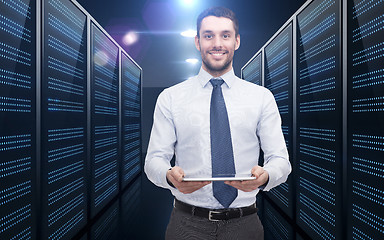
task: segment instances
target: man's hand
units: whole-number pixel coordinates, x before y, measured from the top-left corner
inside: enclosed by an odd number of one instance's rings
[[[210,181],[199,181],[183,182],[184,172],[180,167],[176,166],[167,171],[166,178],[181,192],[185,194],[191,193],[211,183]]]
[[[255,180],[235,181],[225,181],[225,183],[238,189],[242,191],[247,192],[253,191],[260,187],[268,182],[269,176],[268,172],[263,169],[264,168],[260,166],[256,166],[252,168],[251,172],[252,176],[255,176],[256,178]]]

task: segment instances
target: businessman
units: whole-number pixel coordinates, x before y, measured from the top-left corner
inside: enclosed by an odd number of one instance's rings
[[[166,89],[159,96],[155,108],[153,125],[145,163],[145,173],[150,180],[158,186],[169,189],[175,197],[174,206],[166,233],[166,240],[194,239],[242,239],[264,239],[263,227],[257,215],[256,196],[260,190],[266,191],[286,181],[291,169],[287,151],[281,128],[281,120],[275,100],[270,91],[262,87],[245,81],[235,76],[232,66],[234,53],[240,46],[239,24],[235,15],[231,10],[221,7],[215,7],[206,10],[200,14],[197,20],[197,35],[195,39],[196,48],[201,54],[202,64],[199,74],[181,83]],[[184,178],[195,176],[233,176],[237,174],[245,174],[256,177],[252,180],[200,181],[184,181]],[[261,148],[264,153],[264,166],[258,166],[258,159]],[[171,167],[170,161],[175,156],[175,166]]]

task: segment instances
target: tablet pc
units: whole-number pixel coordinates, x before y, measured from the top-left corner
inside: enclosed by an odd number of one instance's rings
[[[256,178],[257,177],[246,175],[235,175],[237,176],[233,176],[227,177],[226,176],[220,177],[191,177],[193,176],[189,177],[188,176],[183,178],[183,181],[238,181],[255,180]]]

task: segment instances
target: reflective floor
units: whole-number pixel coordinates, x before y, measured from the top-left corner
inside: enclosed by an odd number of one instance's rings
[[[108,208],[98,219],[86,233],[75,239],[88,240],[135,240],[164,239],[164,234],[169,218],[170,213],[172,209],[173,199],[171,193],[167,190],[159,188],[154,185],[146,178],[145,174],[141,174],[136,181],[132,183],[131,187],[126,190],[123,195]]]

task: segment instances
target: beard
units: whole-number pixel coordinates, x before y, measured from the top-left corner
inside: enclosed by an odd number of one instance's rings
[[[233,52],[228,51],[227,50],[225,54],[227,58],[222,62],[217,62],[213,59],[210,59],[210,53],[208,52],[213,51],[217,49],[211,49],[213,50],[202,52],[201,51],[201,56],[203,65],[206,69],[205,70],[211,73],[220,74],[220,75],[226,72],[232,67],[233,58],[234,54]]]
[[[202,61],[205,66],[206,67],[208,71],[215,72],[221,72],[226,70],[230,67],[232,63],[232,59],[227,59],[223,64],[219,65],[215,65],[213,64],[204,57],[202,57]]]

